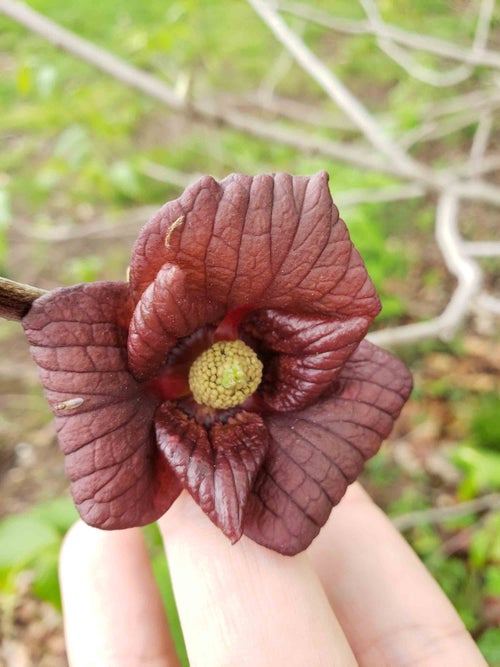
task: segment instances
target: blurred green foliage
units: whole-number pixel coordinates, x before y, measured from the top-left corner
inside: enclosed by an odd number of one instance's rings
[[[473,442],[477,447],[481,447],[496,452],[500,452],[500,395],[491,393],[484,395],[474,411],[470,423],[470,431]]]
[[[66,498],[57,498],[34,507],[26,513],[6,517],[0,523],[0,595],[14,595],[16,590],[16,579],[19,573],[27,569],[33,573],[32,585],[34,593],[41,599],[49,602],[60,609],[61,605],[57,569],[58,554],[64,535],[77,517],[77,513],[71,500]]]
[[[325,168],[331,175],[332,196],[351,190],[395,185],[395,179],[244,134],[231,128],[205,125],[184,114],[175,113],[51,45],[0,14],[0,274],[15,277],[20,270],[42,277],[51,285],[123,278],[133,236],[122,238],[121,227],[112,242],[91,243],[84,237],[67,248],[37,236],[62,226],[76,233],[89,222],[120,222],[127,212],[145,205],[157,206],[180,192],[180,186],[151,177],[146,165],[155,164],[187,174],[210,173],[219,178],[231,171],[258,172],[283,170],[304,175]],[[224,104],[225,96],[248,94],[256,97],[259,87],[275,73],[274,67],[282,49],[244,0],[222,3],[193,0],[66,3],[61,0],[32,0],[30,5],[72,30],[188,94]],[[409,319],[413,304],[407,299],[407,286],[416,272],[430,291],[441,286],[444,274],[420,251],[433,241],[434,203],[424,198],[399,202],[350,205],[340,211],[382,297],[384,325]],[[500,630],[484,626],[484,602],[500,594],[499,518],[494,513],[483,520],[472,514],[441,526],[427,525],[408,530],[405,535],[451,598],[491,665],[500,664]],[[329,67],[377,112],[386,127],[399,135],[416,127],[430,105],[450,97],[449,89],[421,85],[375,47],[376,38],[369,35],[333,35],[323,28],[288,18]],[[19,572],[31,571],[33,593],[60,608],[56,561],[63,536],[77,515],[68,499],[57,499],[0,521],[0,595],[14,595]],[[470,406],[465,427],[469,435],[451,449],[451,461],[461,475],[456,497],[469,500],[481,493],[500,489],[500,408],[498,395],[475,396],[445,375],[415,389],[414,401],[443,401]],[[471,2],[452,12],[448,0],[381,0],[378,5],[386,21],[457,43],[468,43],[474,35],[477,8]],[[403,471],[385,449],[368,464],[364,482],[386,500],[385,507],[393,515],[431,507],[434,479],[421,468],[412,474]],[[167,567],[157,529],[149,527],[144,530],[179,652],[185,665],[187,661]],[[287,75],[277,80],[276,94],[305,101],[334,116],[335,110],[316,84],[293,62]],[[459,337],[450,344],[431,340],[401,352],[414,367],[428,354],[442,352],[463,356]],[[436,152],[425,156],[430,163],[441,163],[445,151],[453,152],[471,133],[471,126],[450,134]],[[470,533],[470,546],[463,555],[446,554],[445,543],[459,531]],[[350,0],[335,0],[335,15],[358,20],[365,17],[359,4]],[[353,130],[310,126],[314,136],[348,141]],[[435,57],[417,53],[418,63],[436,65]],[[331,13],[331,0],[316,0],[315,6]],[[485,74],[480,68],[466,86],[475,86]],[[26,235],[14,248],[13,228]],[[12,258],[22,245],[23,253],[17,265]]]
[[[188,667],[189,664],[180,621],[175,601],[174,593],[171,580],[162,540],[159,530],[156,524],[152,524],[142,528],[150,554],[153,572],[165,606],[172,636],[182,665]]]
[[[464,444],[455,448],[452,454],[452,460],[465,472],[459,490],[460,498],[467,499],[475,497],[480,491],[487,491],[500,490],[500,456],[496,453],[483,450],[479,448]]]
[[[204,171],[221,177],[230,171],[258,172],[284,170],[294,173],[310,173],[323,168],[331,173],[332,192],[389,185],[396,180],[320,157],[309,156],[275,142],[257,139],[228,128],[206,128],[185,119],[64,52],[59,51],[0,15],[0,50],[8,58],[0,81],[1,133],[9,149],[0,153],[0,171],[9,175],[8,198],[16,203],[16,215],[28,217],[35,227],[48,219],[79,225],[79,206],[90,205],[97,219],[105,209],[107,218],[133,204],[160,203],[179,192],[174,185],[149,178],[143,165],[152,162],[187,173]],[[282,49],[245,1],[206,4],[198,0],[178,0],[168,4],[133,1],[124,5],[104,2],[85,11],[85,4],[70,8],[60,0],[38,0],[32,7],[139,67],[153,71],[174,87],[201,98],[254,92],[269,74]],[[429,101],[446,96],[445,91],[421,85],[403,74],[399,66],[374,47],[374,37],[337,35],[334,44],[325,29],[291,17],[291,24],[304,30],[304,38],[361,98],[369,97],[371,105],[383,104],[385,116],[401,130],[411,127],[416,116]],[[394,291],[394,282],[407,279],[414,257],[401,249],[405,239],[398,241],[410,214],[417,222],[432,219],[432,204],[422,201],[347,207],[344,214],[380,293],[384,307],[381,318],[393,322],[405,314],[408,304]],[[406,1],[397,5],[382,2],[381,9],[386,20],[400,22],[410,16],[415,25],[434,34],[469,37],[475,28],[473,11],[461,18],[433,0],[431,15]],[[289,74],[277,82],[277,94],[316,101],[333,111],[316,84],[293,62]],[[124,257],[121,268],[97,267],[93,254],[87,254],[53,278],[61,283],[98,278],[121,278],[127,261]],[[335,13],[349,18],[364,18],[360,6],[347,0],[338,0]],[[333,139],[349,138],[349,130],[312,128],[312,132]],[[2,259],[3,207],[0,197],[0,264]],[[318,2],[317,6],[331,12],[330,3]],[[378,100],[377,87],[384,92]]]
[[[451,456],[453,461],[464,473],[459,489],[460,497],[465,498],[473,498],[478,492],[491,491],[500,491],[500,395],[491,393],[486,393],[472,403],[472,408],[468,420],[468,429],[469,437],[462,443],[454,449]]]
[[[5,265],[8,249],[8,228],[11,222],[12,218],[10,203],[9,192],[4,188],[0,188],[0,274],[5,275],[6,270]]]
[[[28,571],[31,575],[31,588],[34,595],[61,610],[61,597],[58,576],[58,560],[63,537],[79,516],[70,498],[56,498],[33,507],[30,511],[16,515],[8,516],[0,521],[0,612],[10,598],[16,595],[16,580],[20,573]],[[173,639],[182,665],[188,666],[188,661],[167,564],[159,531],[154,523],[142,529],[151,558],[153,571],[163,598]]]
[[[491,511],[482,518],[472,513],[434,523],[428,522],[405,530],[405,536],[452,602],[467,628],[478,640],[478,644],[489,664],[495,666],[500,664],[498,634],[495,628],[484,629],[485,608],[499,598],[500,592],[500,512]],[[420,467],[411,473],[396,464],[389,447],[384,447],[379,454],[368,462],[363,480],[368,490],[376,489],[375,494],[382,499],[381,504],[390,516],[396,517],[420,510],[429,510],[432,506],[433,478]],[[470,471],[464,476],[457,492],[459,499],[463,484],[468,475],[481,476],[483,461],[477,471],[475,460],[470,462]],[[462,499],[473,499],[481,489],[474,487],[474,493],[467,495]],[[453,448],[452,458],[462,451],[463,445]],[[483,453],[483,450],[470,448],[471,451]],[[451,546],[458,540],[458,547]],[[498,455],[494,461],[498,465]]]

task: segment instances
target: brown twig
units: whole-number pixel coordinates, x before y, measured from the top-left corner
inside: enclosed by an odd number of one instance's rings
[[[322,11],[312,8],[306,3],[281,0],[278,4],[279,9],[285,12],[308,20],[336,31],[345,32],[353,34],[373,34],[378,37],[392,40],[412,49],[428,52],[444,58],[479,66],[500,68],[500,56],[498,52],[489,50],[482,44],[484,31],[488,25],[487,8],[480,20],[483,24],[480,29],[477,42],[471,49],[433,37],[408,31],[391,24],[384,22],[374,25],[367,20],[356,20],[340,19]]]
[[[30,285],[20,283],[1,277],[0,278],[0,317],[5,319],[19,321],[26,315],[34,301],[41,296],[46,293],[46,291]]]
[[[473,500],[450,506],[429,509],[411,512],[394,517],[391,519],[394,526],[400,531],[404,531],[417,526],[442,523],[451,519],[481,512],[500,509],[500,493],[494,493]]]

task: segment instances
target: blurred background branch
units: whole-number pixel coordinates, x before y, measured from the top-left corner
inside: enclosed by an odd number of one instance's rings
[[[355,165],[394,175],[409,183],[398,188],[364,194],[364,201],[388,201],[422,195],[428,190],[441,192],[436,217],[436,236],[444,261],[458,280],[457,290],[451,295],[448,307],[431,321],[393,328],[371,335],[374,341],[389,346],[437,337],[450,338],[471,311],[472,303],[491,312],[491,300],[474,301],[481,287],[481,268],[465,250],[456,224],[454,234],[442,234],[442,201],[450,202],[451,193],[460,193],[460,197],[481,200],[496,205],[500,204],[500,187],[478,180],[477,176],[496,170],[499,165],[498,156],[487,154],[493,124],[492,111],[484,110],[477,116],[465,105],[463,118],[446,114],[440,121],[422,122],[411,130],[411,138],[393,139],[374,116],[286,23],[270,2],[263,0],[247,0],[285,48],[279,55],[273,76],[278,79],[270,87],[267,79],[267,105],[273,98],[272,91],[280,77],[285,75],[292,57],[315,80],[362,136],[349,143],[320,140],[304,131],[288,130],[270,120],[265,121],[238,110],[238,101],[233,102],[233,109],[209,99],[193,99],[191,95],[182,94],[156,76],[143,71],[58,25],[24,4],[13,0],[0,0],[0,11],[51,42],[90,63],[125,84],[135,88],[177,111],[184,110],[207,121],[220,122],[262,138],[284,143],[307,152],[317,152]],[[355,22],[334,19],[298,3],[277,3],[281,9],[336,30],[376,34],[378,46],[386,50],[401,42],[408,48],[430,51],[445,58],[454,58],[454,47],[444,42],[397,29],[384,22],[373,0],[360,0],[368,20]],[[436,169],[414,159],[406,152],[411,146],[447,135],[476,122],[468,159],[445,169]],[[497,54],[486,49],[494,7],[493,0],[482,0],[479,5],[475,34],[468,53],[461,52],[460,59],[466,63],[466,74],[446,83],[453,86],[470,76],[477,65],[498,67]],[[196,177],[147,161],[141,171],[152,178],[183,187]],[[485,242],[476,248],[473,257],[492,256],[495,252]],[[419,68],[405,67],[408,74],[427,83],[431,83]],[[344,195],[344,201],[351,205],[363,201],[359,192]],[[493,87],[489,95],[495,107],[500,104],[500,91],[493,81]],[[438,78],[450,75],[434,72],[432,85],[444,85]],[[377,150],[378,156],[361,144],[363,137]],[[458,219],[461,199],[457,199],[455,219]],[[52,240],[59,238],[54,230],[48,234]],[[479,103],[484,107],[485,99],[481,94]],[[337,201],[343,202],[341,193]]]
[[[369,338],[382,345],[393,346],[415,373],[415,390],[389,443],[368,465],[363,482],[377,502],[387,511],[450,597],[492,666],[500,663],[500,512],[500,421],[499,263],[498,208],[500,204],[500,6],[492,0],[334,0],[235,0],[230,3],[204,3],[199,0],[171,0],[167,3],[40,0],[30,3],[0,0],[0,272],[11,315],[17,319],[36,292],[26,293],[13,305],[13,281],[39,286],[41,291],[79,282],[124,279],[131,245],[140,228],[166,200],[174,198],[203,172],[222,177],[231,171],[313,173],[321,168],[329,172],[332,195],[380,293],[383,309]],[[53,427],[18,322],[0,321],[0,478],[3,514],[15,514],[0,553],[0,633],[8,637],[17,660],[28,651],[34,664],[65,667],[60,622],[40,600],[58,605],[57,554],[63,533],[74,519],[71,503],[58,496],[68,489]]]
[[[457,45],[434,37],[405,30],[381,20],[378,11],[373,11],[374,3],[361,3],[365,9],[370,6],[372,10],[367,12],[372,15],[366,20],[352,20],[340,19],[320,10],[313,8],[305,3],[282,1],[276,3],[279,8],[286,12],[317,23],[332,30],[354,34],[374,34],[380,39],[388,39],[412,49],[422,51],[426,51],[446,59],[500,69],[500,54],[495,51],[488,51],[485,47],[494,4],[493,0],[486,0],[481,4],[476,35],[476,43],[469,49]]]
[[[406,513],[393,518],[392,521],[396,528],[401,531],[405,531],[416,526],[428,525],[430,523],[440,523],[455,518],[490,510],[496,510],[500,509],[500,494],[489,494],[478,499],[453,505]]]

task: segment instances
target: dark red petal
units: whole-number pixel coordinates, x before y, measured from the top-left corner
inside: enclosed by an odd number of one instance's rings
[[[144,226],[134,246],[130,266],[130,281],[135,298],[138,299],[142,293],[154,279],[163,265],[171,261],[177,247],[179,232],[185,228],[189,218],[190,229],[197,229],[191,237],[192,251],[196,258],[196,264],[199,268],[198,255],[204,252],[211,235],[212,222],[215,215],[220,197],[220,184],[209,176],[205,176],[185,190],[181,197],[164,205],[148,224]]]
[[[375,454],[390,431],[411,390],[411,376],[403,364],[387,352],[364,341],[344,366],[337,380],[324,398],[302,411],[270,417],[266,420],[272,439],[268,456],[257,479],[247,505],[244,533],[254,540],[281,553],[292,555],[306,548],[318,533],[326,521],[333,506],[339,502],[348,486],[359,475],[366,460]]]
[[[126,355],[127,329],[122,325],[130,319],[129,287],[122,283],[94,283],[55,290],[35,301],[23,323],[47,398],[55,415],[59,442],[62,449],[74,499],[82,518],[89,524],[105,529],[124,528],[152,522],[164,513],[180,492],[180,485],[155,445],[153,417],[158,401],[145,396],[127,368]]]
[[[167,460],[183,485],[213,522],[235,543],[242,535],[244,511],[250,491],[268,448],[269,438],[268,431],[260,416],[242,411],[224,423],[215,423],[211,428],[205,428],[189,417],[172,403],[164,403],[157,412],[155,421],[158,443]]]
[[[166,360],[169,351],[176,343],[179,338],[187,336],[205,324],[221,318],[224,313],[224,308],[204,296],[200,297],[187,288],[184,272],[175,265],[166,264],[160,268],[154,280],[143,293],[135,309],[130,326],[128,345],[128,353],[129,367],[136,378],[143,380],[151,377]]]
[[[282,309],[298,314],[343,319],[360,316],[373,319],[380,309],[378,298],[361,259],[351,242],[346,228],[331,200],[326,172],[321,172],[313,177],[291,176],[286,174],[264,175],[252,177],[234,173],[219,183],[209,177],[204,177],[187,189],[178,200],[166,204],[141,233],[135,245],[131,263],[131,285],[137,298],[154,279],[163,264],[170,261],[185,270],[187,286],[224,305],[227,311],[242,307]]]
[[[354,317],[344,320],[332,320],[294,315],[272,310],[263,310],[252,313],[244,322],[243,329],[262,343],[261,348],[265,364],[264,377],[258,393],[273,410],[283,411],[296,410],[304,407],[319,397],[338,375],[342,366],[358,345],[360,340],[364,337],[371,323],[371,318]]]

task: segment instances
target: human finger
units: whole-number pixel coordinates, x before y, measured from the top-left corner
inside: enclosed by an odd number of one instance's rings
[[[359,485],[353,485],[309,549],[308,553],[358,661],[364,667],[401,667],[411,665],[430,667],[448,665],[471,667],[482,667],[486,664],[459,617],[449,601],[415,554],[386,516],[370,499]]]
[[[159,591],[156,585],[141,530],[104,531],[92,528],[80,521],[74,525],[65,538],[60,556],[60,576],[68,660],[71,667],[178,667],[179,664]]]
[[[191,667],[219,667],[223,665],[236,665],[240,667],[274,667],[279,664],[291,667],[340,665],[350,667],[357,664],[343,633],[331,609],[318,579],[306,556],[286,557],[269,550],[244,537],[233,546],[206,517],[187,494],[183,494],[159,523],[166,548],[170,571]]]

